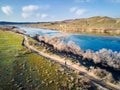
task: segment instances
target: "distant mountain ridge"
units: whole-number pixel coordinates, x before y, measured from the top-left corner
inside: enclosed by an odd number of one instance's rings
[[[18,24],[36,24],[41,22],[10,22],[4,21],[0,21],[0,25],[5,25]]]

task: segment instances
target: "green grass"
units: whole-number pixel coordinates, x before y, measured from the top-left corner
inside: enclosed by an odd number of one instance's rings
[[[75,89],[79,86],[80,83],[77,83],[78,79],[78,75],[75,73],[67,69],[64,69],[59,65],[41,56],[31,53],[31,51],[25,48],[20,44],[22,44],[23,36],[10,32],[5,32],[0,30],[0,89],[7,90],[60,90],[58,89],[62,90]]]
[[[13,34],[11,31],[10,33],[4,32],[0,30],[0,82],[3,82],[1,83],[0,83],[0,87],[7,88],[5,87],[9,87],[10,83],[11,78],[12,79],[11,75],[12,77],[12,73],[13,67],[12,69],[12,64],[16,59],[15,55],[19,52],[19,50],[23,48],[21,45],[21,40],[22,42],[23,37],[19,36],[21,35]]]

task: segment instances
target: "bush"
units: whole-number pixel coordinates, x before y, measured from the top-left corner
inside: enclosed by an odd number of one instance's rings
[[[48,35],[42,36],[36,35],[35,38],[41,42],[41,41],[44,42],[49,45],[53,46],[53,49],[57,50],[57,51],[69,53],[74,54],[80,56],[80,55],[84,57],[82,58],[87,58],[89,60],[93,60],[94,63],[101,63],[101,65],[102,65],[106,66],[104,65],[111,67],[120,71],[120,53],[116,52],[112,52],[112,50],[102,49],[98,51],[94,52],[90,50],[86,50],[84,53],[84,51],[80,49],[81,48],[74,43],[75,42],[69,41],[66,45],[63,41],[63,39],[66,37],[62,37],[52,36],[53,37],[47,36]]]

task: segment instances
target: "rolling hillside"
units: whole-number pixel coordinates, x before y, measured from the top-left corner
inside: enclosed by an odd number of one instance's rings
[[[66,32],[82,33],[87,33],[96,34],[100,34],[115,35],[120,35],[120,19],[112,18],[104,16],[105,17],[99,16],[95,16],[97,17],[86,18],[80,19],[68,20],[55,22],[51,22],[36,24],[30,24],[26,26],[28,26],[40,28],[51,29],[60,30]]]

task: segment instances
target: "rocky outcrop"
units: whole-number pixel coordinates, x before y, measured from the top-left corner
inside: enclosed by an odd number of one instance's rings
[[[14,26],[0,26],[0,29],[6,31],[10,31],[21,34],[25,35],[27,35],[25,33],[27,32],[25,31],[20,29]]]
[[[0,29],[8,31],[8,30],[12,30],[16,28],[15,26],[0,26]]]

